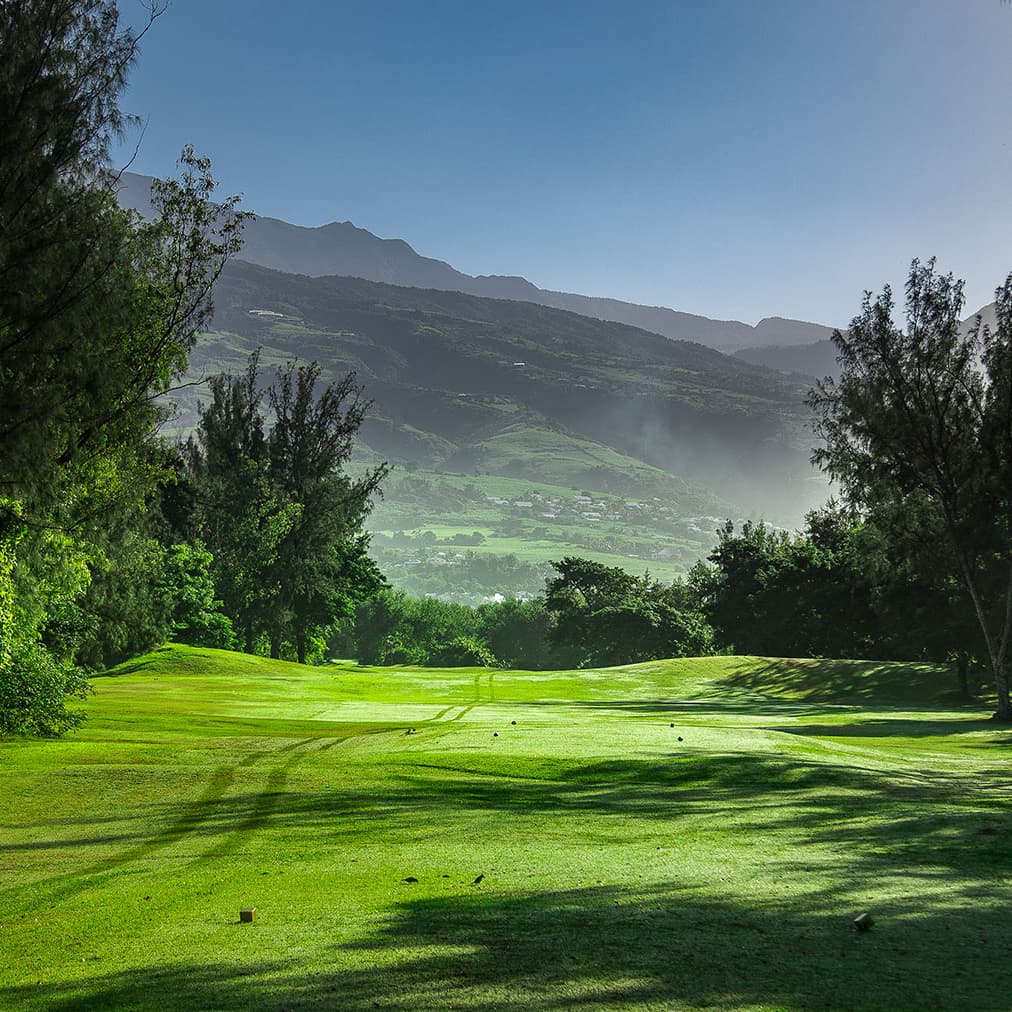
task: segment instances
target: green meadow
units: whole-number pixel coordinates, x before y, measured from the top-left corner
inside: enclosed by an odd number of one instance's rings
[[[608,670],[535,673],[473,669],[362,668],[350,663],[311,668],[234,654],[169,646],[96,678],[84,729],[61,740],[5,741],[0,748],[0,1003],[4,1009],[811,1009],[1010,1008],[1006,958],[1012,944],[1009,731],[952,702],[952,673],[927,666],[728,657],[655,662]],[[866,910],[875,918],[871,931],[855,931],[853,918]],[[241,907],[256,907],[255,923],[239,923]]]

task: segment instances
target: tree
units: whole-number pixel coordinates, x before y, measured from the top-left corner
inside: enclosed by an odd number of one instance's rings
[[[916,659],[955,663],[960,695],[964,700],[971,698],[970,667],[987,666],[986,649],[971,603],[963,587],[938,509],[922,496],[908,495],[901,503],[880,502],[863,521],[859,547],[868,585],[870,605],[878,620],[878,656],[903,660]]]
[[[111,447],[126,445],[149,433],[157,415],[151,398],[185,368],[187,352],[210,310],[209,292],[226,258],[238,249],[244,215],[235,211],[236,197],[214,206],[208,199],[214,185],[209,162],[184,148],[181,181],[157,182],[151,195],[156,217],[146,224],[116,205],[116,175],[108,168],[109,146],[129,122],[117,105],[140,37],[119,26],[117,5],[109,0],[26,0],[0,6],[0,301],[0,494],[40,504],[54,501],[72,470],[93,480],[86,468]]]
[[[153,190],[154,220],[147,222],[117,207],[115,174],[109,167],[109,146],[129,122],[118,103],[141,36],[121,27],[113,0],[26,0],[0,3],[0,555],[13,557],[16,565],[0,569],[0,599],[12,602],[0,622],[0,708],[26,707],[5,726],[45,729],[25,714],[57,697],[58,672],[65,672],[67,692],[76,692],[73,642],[56,629],[109,558],[98,530],[104,515],[130,508],[139,512],[162,471],[148,450],[160,412],[154,401],[185,368],[188,352],[210,309],[210,290],[227,257],[238,248],[244,215],[235,212],[235,197],[215,206],[208,200],[214,185],[209,162],[184,148],[181,180],[156,184]],[[8,689],[35,679],[47,689],[42,695]],[[46,718],[44,728],[59,729],[60,721]]]
[[[718,533],[718,542],[705,563],[695,567],[689,577],[722,644],[742,653],[778,656],[874,657],[877,621],[869,601],[870,587],[861,548],[864,529],[853,511],[831,500],[825,508],[807,513],[805,530],[794,535],[747,521],[738,533],[729,521]]]
[[[310,634],[350,615],[355,602],[376,593],[384,583],[368,552],[368,539],[361,529],[371,507],[371,500],[389,469],[384,464],[353,479],[344,469],[353,451],[353,437],[361,425],[370,402],[363,401],[353,373],[325,387],[317,397],[320,367],[315,363],[281,369],[267,394],[275,419],[267,444],[272,485],[301,509],[279,546],[271,628],[272,656],[277,656],[286,628],[293,638],[298,661],[305,664]]]
[[[582,558],[568,557],[553,565],[560,576],[547,581],[545,607],[556,619],[550,635],[553,642],[564,654],[565,662],[583,667],[626,664],[656,658],[699,655],[713,652],[713,631],[693,603],[691,589],[678,583],[669,586]]]
[[[245,652],[253,653],[257,636],[263,627],[273,590],[270,583],[281,540],[291,531],[299,507],[280,497],[271,483],[262,405],[263,393],[258,389],[259,355],[254,352],[241,376],[218,375],[210,379],[211,402],[200,408],[196,436],[187,442],[185,457],[190,471],[186,482],[192,486],[196,533],[212,553],[214,583],[226,614],[239,632]]]
[[[301,664],[308,659],[311,639],[351,612],[354,602],[377,592],[383,581],[368,554],[368,537],[361,528],[387,468],[384,464],[353,479],[344,469],[352,453],[352,441],[368,409],[351,375],[317,393],[318,365],[287,366],[265,392],[276,421],[268,431],[263,414],[258,354],[252,355],[243,376],[219,376],[211,381],[212,402],[201,408],[196,438],[189,443],[188,454],[197,496],[198,532],[214,557],[215,584],[225,612],[242,633],[246,652],[254,651],[258,635],[267,634],[272,657],[279,657],[285,643],[291,643]]]
[[[508,598],[504,601],[481,605],[478,610],[484,635],[493,654],[509,667],[530,670],[544,670],[554,667],[549,635],[551,626],[551,617],[545,607],[545,599],[522,600]]]
[[[998,698],[997,719],[1012,721],[1008,674],[1009,641],[1012,630],[1012,274],[996,292],[996,327],[984,326],[979,318],[968,330],[960,326],[964,303],[962,282],[936,272],[934,259],[923,265],[914,260],[906,287],[906,327],[901,329],[893,321],[894,301],[888,286],[875,300],[867,292],[861,310],[845,334],[833,334],[843,372],[838,382],[824,381],[810,395],[809,402],[817,414],[816,432],[825,441],[812,458],[839,482],[850,502],[867,510],[885,505],[897,512],[913,501],[934,511],[980,628]]]

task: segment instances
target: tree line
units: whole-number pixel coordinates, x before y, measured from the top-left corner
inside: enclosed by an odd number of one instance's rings
[[[172,637],[307,659],[323,650],[322,632],[383,582],[369,557],[362,523],[385,468],[353,478],[346,471],[353,436],[368,406],[351,377],[323,387],[316,365],[290,365],[265,378],[255,355],[244,376],[214,378],[195,436],[183,445],[168,445],[157,433],[165,414],[159,399],[186,370],[188,353],[212,313],[211,292],[226,260],[240,249],[244,220],[236,196],[215,201],[210,162],[184,147],[179,178],[154,183],[149,221],[119,207],[109,150],[131,121],[118,104],[143,33],[122,27],[114,0],[28,0],[0,4],[0,733],[61,733],[82,719],[67,702],[88,692],[87,674]],[[165,8],[153,5],[148,26]]]
[[[109,147],[129,123],[117,104],[142,35],[122,28],[114,0],[26,0],[0,5],[0,678],[0,733],[61,733],[81,719],[67,703],[87,691],[87,674],[169,638],[310,661],[337,655],[372,663],[501,664],[528,668],[597,666],[718,651],[783,655],[953,661],[965,692],[974,674],[987,669],[1002,720],[1011,720],[1008,669],[1012,621],[1012,276],[996,292],[995,325],[962,326],[963,284],[915,260],[905,291],[905,324],[897,324],[892,291],[867,296],[847,331],[834,334],[842,376],[811,391],[817,463],[837,482],[839,500],[811,514],[795,535],[758,524],[722,528],[712,554],[683,580],[667,585],[576,557],[557,561],[542,599],[469,609],[392,593],[369,555],[363,523],[387,469],[349,473],[352,440],[369,405],[352,377],[322,385],[318,366],[289,364],[267,376],[254,355],[243,375],[213,378],[192,439],[173,446],[158,437],[161,395],[185,372],[189,351],[210,317],[214,280],[240,245],[244,218],[235,198],[214,201],[210,162],[184,147],[179,178],[155,183],[150,221],[118,207]]]
[[[1012,721],[1008,672],[1012,632],[1012,274],[996,289],[993,325],[979,318],[964,326],[963,283],[937,270],[935,262],[913,262],[905,288],[905,325],[898,324],[892,291],[887,287],[874,299],[869,292],[846,332],[833,333],[842,376],[819,383],[809,396],[817,445],[812,459],[836,481],[840,498],[807,515],[805,528],[796,534],[749,522],[738,531],[728,522],[707,560],[694,567],[685,583],[664,587],[584,560],[562,559],[544,597],[546,642],[580,665],[618,663],[715,650],[751,654],[952,662],[964,698],[985,671],[997,701],[996,719]]]

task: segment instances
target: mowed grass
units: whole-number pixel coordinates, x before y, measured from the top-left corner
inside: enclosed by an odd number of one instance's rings
[[[478,670],[371,669],[348,665],[309,668],[214,651],[167,647],[96,679],[85,729],[63,740],[0,742],[0,1007],[14,1009],[105,1009],[1010,1008],[1005,961],[1012,942],[1009,731],[946,701],[952,675],[924,666],[729,658],[668,661],[600,671],[531,673]],[[860,934],[851,919],[867,909],[877,923]],[[237,923],[242,906],[257,907],[256,923]]]

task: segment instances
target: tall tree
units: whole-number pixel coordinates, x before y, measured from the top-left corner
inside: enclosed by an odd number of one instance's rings
[[[350,613],[354,602],[378,590],[383,581],[368,554],[368,538],[361,528],[387,468],[383,465],[354,478],[344,469],[352,453],[353,439],[368,409],[351,375],[317,392],[320,370],[316,364],[282,368],[266,396],[275,420],[269,430],[265,422],[258,356],[254,354],[243,376],[222,376],[211,380],[212,401],[201,409],[196,439],[190,443],[190,459],[198,494],[201,535],[213,555],[217,589],[227,613],[243,634],[245,649],[252,651],[261,632],[267,634],[272,656],[279,656],[286,641],[292,644],[299,662],[307,661],[312,637]]]
[[[847,332],[833,334],[843,372],[838,382],[824,381],[809,397],[824,445],[815,451],[813,459],[838,481],[851,502],[867,509],[886,503],[899,510],[909,498],[935,509],[964,589],[971,602],[986,649],[998,698],[997,719],[1012,720],[1008,673],[1009,645],[1012,632],[1012,274],[996,292],[996,326],[961,327],[963,284],[950,275],[937,274],[933,260],[924,265],[914,260],[906,287],[906,327],[898,327],[893,319],[894,301],[888,286],[874,301],[869,293]]]
[[[298,662],[306,663],[310,634],[350,615],[355,601],[375,593],[384,583],[367,552],[368,540],[361,527],[371,507],[371,500],[388,470],[384,464],[353,479],[345,469],[353,451],[353,437],[360,427],[370,403],[363,400],[352,373],[316,393],[321,369],[314,363],[281,369],[268,393],[275,419],[268,442],[273,485],[286,497],[300,506],[299,514],[280,546],[271,627],[272,655],[277,657],[286,626],[294,642]]]
[[[210,310],[209,292],[226,258],[238,248],[243,216],[235,211],[235,197],[216,207],[207,200],[214,185],[209,162],[184,148],[181,181],[157,183],[152,193],[155,219],[144,224],[116,204],[117,177],[108,167],[109,145],[129,121],[117,104],[137,52],[138,35],[119,25],[117,5],[109,0],[25,0],[0,4],[0,363],[0,494],[32,502],[51,502],[73,466],[88,480],[87,466],[111,447],[121,447],[147,434],[156,418],[151,398],[185,367],[186,354]]]
[[[259,354],[253,353],[244,374],[215,376],[209,381],[211,401],[200,409],[196,435],[188,442],[186,455],[196,499],[196,531],[212,552],[214,582],[225,611],[240,634],[245,651],[251,653],[268,614],[268,606],[277,589],[271,586],[280,544],[295,522],[299,506],[281,496],[272,484],[262,406],[263,392],[258,388]]]
[[[113,0],[24,0],[0,3],[0,555],[14,556],[16,565],[0,570],[0,598],[11,602],[0,622],[0,697],[29,698],[4,689],[32,675],[51,687],[61,660],[40,642],[56,612],[86,589],[91,569],[104,564],[102,547],[90,537],[104,512],[130,504],[139,511],[161,470],[145,449],[159,417],[154,400],[185,367],[188,350],[210,309],[209,291],[226,258],[238,248],[243,218],[232,199],[217,207],[208,200],[214,183],[207,160],[184,148],[181,180],[156,185],[152,194],[157,217],[146,223],[116,205],[116,175],[109,167],[109,146],[129,122],[118,105],[141,36],[121,26]]]

